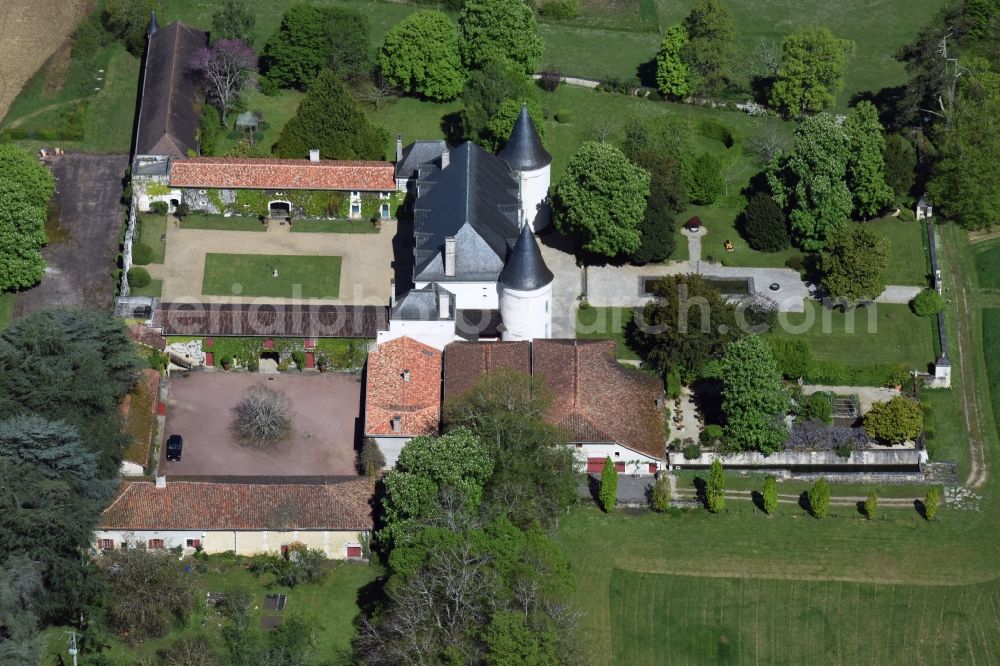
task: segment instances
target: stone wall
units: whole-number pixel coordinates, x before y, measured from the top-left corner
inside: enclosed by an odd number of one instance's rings
[[[697,458],[685,460],[684,455],[672,452],[670,456],[671,467],[682,468],[708,468],[718,457],[725,467],[756,468],[814,468],[830,467],[838,470],[847,467],[878,467],[909,468],[916,471],[927,458],[926,451],[913,449],[891,448],[853,451],[849,458],[844,458],[832,451],[796,452],[783,451],[767,456],[757,452],[749,452],[729,454],[718,454],[710,452],[704,452]]]

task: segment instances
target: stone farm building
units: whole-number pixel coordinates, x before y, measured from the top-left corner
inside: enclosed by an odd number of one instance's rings
[[[209,554],[233,551],[241,555],[281,552],[292,543],[301,543],[334,559],[362,558],[361,543],[373,530],[371,503],[375,483],[366,477],[300,478],[274,478],[228,480],[215,477],[194,481],[167,481],[161,476],[157,481],[124,481],[112,503],[102,513],[94,538],[94,547],[99,550],[127,547],[170,548],[181,547],[187,554],[198,548]]]

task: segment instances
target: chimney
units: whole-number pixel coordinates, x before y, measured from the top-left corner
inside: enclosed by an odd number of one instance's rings
[[[410,380],[410,372],[408,369],[404,369],[402,373],[402,377],[404,382],[409,382]]]
[[[450,319],[450,294],[446,292],[443,292],[438,295],[438,301],[439,319]]]
[[[320,153],[319,149],[310,149],[309,154],[309,158],[310,162],[320,162]]]
[[[445,276],[452,277],[455,275],[455,255],[456,251],[455,246],[455,236],[447,236],[445,239],[444,264],[444,268]]]
[[[166,488],[167,483],[166,476],[155,476],[155,487],[159,489],[162,488]]]
[[[403,156],[403,147],[402,138],[401,134],[397,134],[396,139],[396,160],[397,164],[402,162]]]
[[[391,418],[391,428],[393,433],[399,433],[402,431],[401,420],[401,416],[396,415]]]
[[[446,145],[441,155],[440,162],[441,160],[441,170],[447,168],[450,162],[450,152]]]

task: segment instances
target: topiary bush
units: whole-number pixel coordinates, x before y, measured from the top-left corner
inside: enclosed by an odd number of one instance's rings
[[[572,122],[572,112],[566,109],[560,109],[555,112],[554,118],[558,123],[562,124],[566,124]]]
[[[138,243],[133,246],[132,255],[132,262],[137,265],[146,265],[152,263],[154,251],[150,246],[144,243]]]
[[[810,511],[816,518],[823,518],[828,515],[830,503],[830,488],[825,478],[820,477],[807,492]]]
[[[169,209],[168,203],[164,201],[155,201],[150,204],[150,210],[154,213],[162,215],[167,213]]]
[[[141,267],[136,266],[129,269],[128,274],[128,283],[131,288],[140,289],[149,286],[151,282],[151,277],[148,271]]]
[[[942,298],[935,289],[924,289],[911,301],[910,305],[915,314],[919,316],[931,316],[935,315],[942,310],[944,303]]]

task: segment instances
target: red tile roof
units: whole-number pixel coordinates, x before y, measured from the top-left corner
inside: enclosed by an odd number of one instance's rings
[[[100,517],[99,529],[110,530],[370,530],[373,526],[370,504],[374,489],[373,481],[365,477],[333,478],[322,484],[269,484],[168,481],[165,488],[156,488],[155,483],[147,481],[127,481],[123,483],[116,498]]]
[[[355,191],[395,191],[394,167],[391,163],[380,161],[359,161],[323,160],[316,162],[305,159],[249,158],[203,158],[172,159],[170,167],[170,185],[176,187],[279,190],[284,189]]]
[[[365,435],[401,435],[412,436],[437,434],[440,420],[442,354],[434,348],[407,337],[400,337],[380,345],[368,355]],[[392,431],[392,419],[398,416],[402,420],[399,432]]]
[[[662,382],[635,369],[623,367],[615,360],[615,342],[611,340],[534,340],[532,351],[532,368],[535,375],[543,377],[552,394],[549,420],[567,430],[571,441],[578,443],[614,442],[659,459],[666,459],[665,417],[662,406],[657,405],[657,400],[664,397]]]
[[[454,342],[446,347],[444,357],[444,400],[460,396],[472,388],[478,379],[483,375],[499,369],[504,369],[527,373],[531,373],[531,343],[526,341],[517,342]]]

